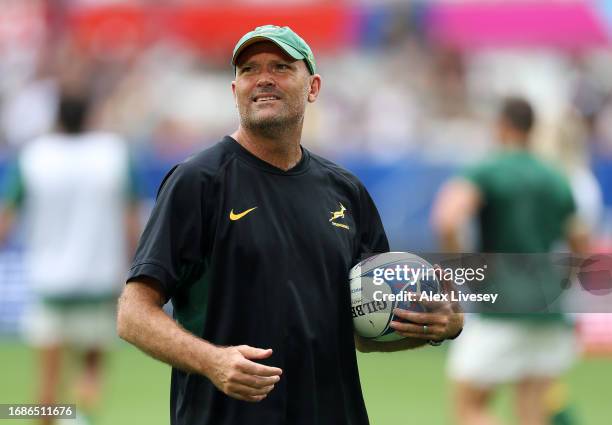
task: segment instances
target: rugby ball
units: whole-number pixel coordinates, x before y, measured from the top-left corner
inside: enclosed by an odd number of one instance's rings
[[[394,341],[404,338],[388,326],[392,320],[403,321],[392,313],[397,308],[414,311],[426,311],[418,299],[419,295],[423,292],[430,294],[440,293],[440,285],[432,265],[424,259],[414,254],[403,252],[388,252],[370,257],[360,262],[351,269],[349,276],[349,280],[351,295],[351,308],[353,319],[354,330],[360,336],[378,341]]]

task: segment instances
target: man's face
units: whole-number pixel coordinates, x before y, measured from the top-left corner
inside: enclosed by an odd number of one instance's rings
[[[500,117],[496,122],[495,126],[495,130],[498,142],[502,143],[500,144],[505,144],[508,138],[509,133],[508,126],[506,122],[503,118]]]
[[[304,62],[290,57],[272,42],[258,42],[246,48],[238,57],[236,63],[236,77],[232,84],[232,89],[239,112],[241,125],[252,130],[269,131],[300,123],[303,119],[307,102],[314,102],[318,94],[321,78],[317,75],[311,76]]]

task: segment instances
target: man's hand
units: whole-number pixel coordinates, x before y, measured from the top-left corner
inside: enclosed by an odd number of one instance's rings
[[[427,305],[428,311],[423,313],[415,312],[399,309],[393,310],[396,316],[412,323],[393,321],[389,324],[397,333],[405,337],[420,339],[440,341],[454,337],[459,334],[463,326],[463,313],[456,313],[453,309],[451,303],[447,301],[433,302],[421,302]]]
[[[138,347],[155,358],[187,372],[201,374],[207,377],[219,390],[232,397],[242,400],[253,402],[262,401],[280,379],[281,369],[260,364],[255,362],[267,358],[273,353],[271,349],[265,350],[244,345],[232,347],[219,347],[194,335],[183,328],[162,310],[162,306],[166,300],[161,284],[154,279],[142,278],[126,285],[119,301],[118,318],[117,323],[119,336]]]
[[[397,333],[405,337],[412,338],[439,341],[458,336],[463,327],[463,313],[458,303],[449,301],[421,301],[420,303],[426,310],[426,312],[416,312],[400,309],[394,309],[394,315],[411,323],[392,321],[390,325]],[[447,281],[442,281],[442,293],[448,295],[455,290],[454,283]],[[440,268],[437,264],[435,267]]]
[[[258,402],[264,399],[279,381],[282,373],[281,368],[266,366],[252,360],[261,360],[271,356],[273,350],[256,348],[246,345],[227,347],[217,347],[212,366],[207,374],[209,378],[218,389],[229,396],[243,401]]]

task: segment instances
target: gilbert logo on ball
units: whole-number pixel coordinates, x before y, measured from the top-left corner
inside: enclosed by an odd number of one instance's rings
[[[388,326],[392,320],[402,320],[394,317],[393,310],[397,308],[414,311],[426,311],[418,301],[416,294],[423,292],[434,294],[440,293],[440,284],[436,276],[434,267],[424,259],[414,254],[402,252],[390,252],[372,256],[360,262],[351,269],[349,277],[351,296],[351,306],[354,326],[356,333],[363,337],[381,341],[391,341],[403,339]]]

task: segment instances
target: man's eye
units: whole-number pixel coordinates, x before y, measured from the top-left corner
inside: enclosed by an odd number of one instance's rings
[[[286,64],[277,64],[277,66],[276,66],[278,70],[288,70],[290,67]]]
[[[240,69],[240,73],[246,73],[251,72],[253,68],[249,66],[245,66]]]

